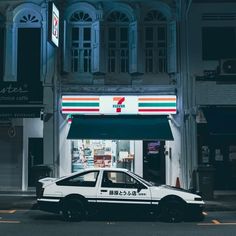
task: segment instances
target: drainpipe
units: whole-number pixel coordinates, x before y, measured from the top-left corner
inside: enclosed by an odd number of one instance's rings
[[[180,60],[180,71],[181,83],[180,85],[182,97],[182,110],[183,110],[181,118],[183,124],[181,128],[182,135],[181,142],[181,149],[182,157],[180,160],[180,166],[182,170],[182,178],[183,186],[180,187],[189,188],[189,169],[191,160],[191,142],[189,139],[190,135],[189,134],[191,128],[190,125],[190,110],[189,110],[191,91],[189,91],[189,66],[188,59],[189,61],[188,48],[188,33],[187,24],[188,16],[192,1],[190,0],[188,2],[184,1],[180,1],[180,15],[181,19],[180,38],[180,42],[179,46],[181,51]]]
[[[192,119],[191,112],[190,108],[192,104],[192,85],[191,87],[192,82],[190,77],[189,68],[189,49],[188,28],[188,21],[189,11],[193,0],[189,0],[186,7],[185,18],[184,17],[185,35],[186,48],[185,54],[186,58],[185,59],[186,64],[185,71],[186,75],[185,79],[186,99],[185,108],[187,112],[186,117],[184,117],[185,131],[185,154],[186,152],[185,161],[185,172],[186,184],[186,188],[190,187],[190,180],[192,169],[192,155],[193,145],[192,138],[193,134],[192,129]]]

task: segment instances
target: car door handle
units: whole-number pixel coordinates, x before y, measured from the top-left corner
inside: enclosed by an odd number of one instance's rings
[[[107,192],[107,190],[101,190],[101,192]]]

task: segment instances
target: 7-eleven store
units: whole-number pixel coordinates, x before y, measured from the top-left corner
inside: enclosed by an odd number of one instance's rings
[[[165,183],[170,176],[166,172],[167,167],[166,156],[170,154],[168,150],[175,145],[174,131],[170,120],[176,113],[176,95],[146,96],[123,96],[119,95],[107,96],[76,96],[66,95],[62,97],[61,113],[65,119],[64,123],[61,127],[60,154],[60,175],[65,174],[89,167],[121,167],[126,168],[152,181],[160,183]]]

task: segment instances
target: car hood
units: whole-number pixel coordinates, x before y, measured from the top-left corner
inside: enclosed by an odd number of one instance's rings
[[[170,186],[166,185],[162,185],[158,186],[153,186],[151,187],[152,197],[158,199],[160,199],[169,195],[173,195],[177,196],[181,198],[187,202],[195,202],[197,198],[198,199],[203,203],[205,203],[201,200],[201,196],[198,195],[190,192],[190,191],[183,189]]]

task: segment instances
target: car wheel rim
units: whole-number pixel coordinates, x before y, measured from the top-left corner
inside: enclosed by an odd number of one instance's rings
[[[84,212],[83,209],[82,204],[76,203],[78,202],[69,202],[64,205],[64,208],[62,212],[65,219],[70,221],[71,220],[82,220],[83,216],[84,216]],[[79,204],[79,206],[77,205],[77,208],[75,204]]]
[[[174,206],[172,204],[168,205],[170,204],[165,204],[162,208],[162,217],[165,221],[172,222],[180,222],[182,220],[182,216],[181,209],[180,207]]]

